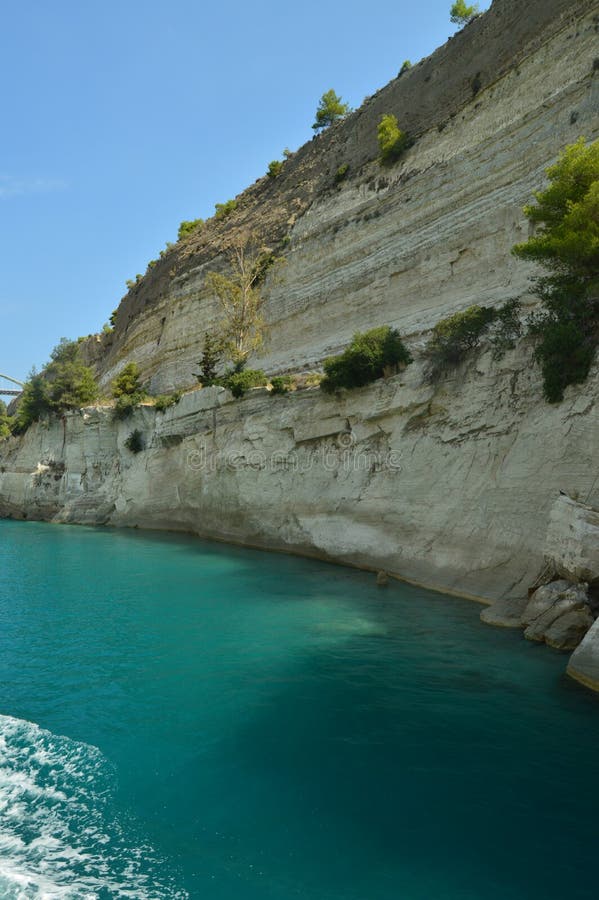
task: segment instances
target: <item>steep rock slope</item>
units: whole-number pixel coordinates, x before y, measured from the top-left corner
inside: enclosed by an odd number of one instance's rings
[[[353,331],[388,322],[415,340],[442,315],[476,302],[495,303],[526,292],[530,268],[509,256],[512,244],[527,234],[521,208],[543,181],[543,171],[565,145],[583,134],[592,139],[598,131],[599,73],[595,67],[599,4],[588,0],[495,0],[489,12],[469,25],[435,53],[383,89],[349,117],[300,149],[275,179],[263,178],[238,198],[238,209],[223,221],[212,220],[202,232],[172,249],[125,298],[119,309],[115,334],[88,347],[105,384],[130,359],[137,360],[157,392],[191,384],[205,334],[219,319],[218,303],[205,286],[206,272],[224,267],[222,248],[235,235],[250,229],[275,248],[286,238],[284,278],[265,287],[270,340],[257,363],[271,372],[311,367],[348,341]],[[383,170],[377,162],[376,128],[382,114],[392,111],[417,142],[396,167]],[[334,173],[347,162],[350,174],[341,187],[334,187]]]
[[[96,524],[184,529],[209,537],[320,556],[388,571],[437,588],[490,600],[522,599],[545,565],[545,548],[565,546],[590,581],[599,576],[586,562],[596,556],[571,547],[574,528],[592,540],[589,518],[599,506],[599,481],[594,467],[599,430],[596,402],[599,373],[596,365],[586,385],[568,388],[562,405],[544,404],[539,375],[526,340],[499,362],[482,352],[435,388],[423,383],[419,346],[439,317],[474,303],[497,304],[512,296],[527,297],[530,268],[509,255],[512,244],[528,234],[521,209],[562,147],[582,134],[592,139],[599,133],[598,3],[585,0],[495,0],[490,11],[416,68],[380,92],[350,118],[301,149],[286,165],[281,179],[260,181],[240,197],[237,212],[172,250],[122,302],[114,335],[87,347],[105,384],[130,358],[138,360],[155,391],[189,384],[206,330],[216,323],[219,310],[205,288],[205,272],[222,266],[225,240],[250,227],[275,246],[288,234],[284,279],[265,286],[271,339],[260,362],[269,372],[310,368],[348,341],[353,331],[384,323],[397,325],[408,338],[418,361],[401,375],[333,398],[313,389],[278,398],[256,390],[239,402],[223,389],[194,390],[163,415],[146,406],[124,423],[115,422],[110,408],[94,408],[31,427],[25,436],[0,444],[0,515]],[[384,112],[393,112],[418,140],[397,168],[382,170],[376,161],[376,123]],[[596,625],[572,668],[583,681],[599,660]],[[134,456],[124,440],[135,427],[143,433],[145,450]],[[333,186],[334,171],[348,161],[351,175],[340,189]],[[560,492],[580,502],[555,505]]]

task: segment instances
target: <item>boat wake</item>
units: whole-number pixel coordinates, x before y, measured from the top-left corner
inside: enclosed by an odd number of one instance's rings
[[[115,775],[110,765],[97,748],[52,734],[29,722],[0,715],[0,896],[6,900],[76,900],[107,900],[111,898],[134,898],[138,900],[182,900],[188,896],[165,871],[168,865],[148,845],[131,837],[132,829],[113,810]]]

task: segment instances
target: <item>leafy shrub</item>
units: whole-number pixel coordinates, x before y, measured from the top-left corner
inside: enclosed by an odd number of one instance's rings
[[[381,164],[386,165],[391,165],[397,161],[402,154],[408,147],[409,141],[407,134],[400,129],[397,118],[393,114],[382,115],[377,132],[379,151],[379,159]]]
[[[322,95],[318,105],[315,117],[315,121],[311,128],[318,131],[329,126],[340,119],[347,115],[351,110],[348,104],[342,102],[341,96],[340,98],[332,88]]]
[[[124,442],[124,446],[131,452],[135,454],[141,452],[144,448],[144,444],[142,432],[138,429],[134,429]]]
[[[412,67],[412,65],[410,60],[405,60],[402,65],[397,76],[400,77],[406,72],[409,71]]]
[[[16,420],[16,427],[18,432],[24,432],[34,422],[50,414],[51,408],[49,394],[49,386],[42,373],[38,373],[32,370],[21,394],[18,406]]]
[[[450,20],[452,23],[464,26],[480,14],[478,4],[468,5],[466,4],[465,0],[455,0],[450,9]]]
[[[163,412],[172,406],[176,405],[180,400],[182,395],[182,391],[178,391],[171,394],[160,395],[155,398],[154,409],[159,412]]]
[[[280,395],[288,393],[291,389],[293,385],[293,378],[289,375],[282,376],[276,376],[270,379],[272,388],[271,395]]]
[[[576,322],[551,319],[544,323],[542,337],[535,350],[535,357],[541,366],[544,382],[544,393],[548,402],[553,403],[562,401],[565,387],[571,384],[580,384],[586,380],[595,355],[595,346],[586,341],[584,332]]]
[[[274,160],[269,163],[267,174],[269,177],[274,178],[278,176],[281,172],[284,164],[283,161],[278,160]]]
[[[479,346],[481,339],[495,318],[496,314],[493,308],[474,305],[465,310],[454,314],[439,321],[433,329],[433,334],[424,352],[428,360],[427,377],[429,381],[438,380],[447,370],[460,364],[469,352]]]
[[[231,214],[235,210],[237,206],[237,202],[235,199],[231,199],[223,203],[215,203],[215,218],[220,219],[224,218]]]
[[[521,302],[517,299],[511,299],[495,311],[495,317],[491,327],[490,342],[494,349],[494,357],[499,358],[508,350],[514,348],[523,331],[520,315],[521,311]]]
[[[243,369],[240,371],[234,371],[226,375],[224,379],[224,386],[230,390],[234,397],[239,398],[250,388],[264,386],[267,382],[266,376],[262,370]]]
[[[112,381],[112,397],[117,398],[124,396],[130,396],[139,393],[144,393],[141,384],[141,374],[137,363],[131,362],[124,367],[116,378]]]
[[[324,364],[325,375],[321,382],[321,389],[330,393],[342,388],[352,388],[364,386],[393,371],[412,362],[412,357],[402,342],[398,331],[387,326],[382,326],[363,333],[356,333],[347,349],[340,355],[328,358]]]
[[[451,369],[457,367],[473,349],[478,348],[484,338],[488,337],[489,342],[494,349],[495,358],[502,356],[507,350],[513,348],[522,331],[522,326],[520,318],[521,304],[516,298],[497,308],[474,305],[439,321],[433,329],[433,334],[424,352],[428,362],[426,377],[428,381],[436,381]]]
[[[344,181],[347,176],[349,169],[349,163],[343,163],[337,170],[334,178],[335,184],[339,184]]]
[[[113,380],[112,387],[112,396],[116,399],[115,410],[115,414],[116,418],[121,419],[127,418],[146,398],[147,394],[141,383],[141,374],[138,365],[134,362],[126,365],[118,376]]]
[[[204,220],[200,218],[193,220],[183,220],[180,224],[178,229],[177,238],[179,241],[187,237],[194,232],[199,231],[204,224]]]
[[[15,418],[8,415],[6,404],[0,400],[0,440],[7,438],[11,434],[16,423]]]
[[[147,396],[145,392],[140,392],[139,394],[127,395],[123,395],[116,399],[114,410],[114,417],[119,420],[127,419],[140,405],[146,398]]]
[[[589,145],[582,139],[566,148],[555,165],[547,170],[550,185],[535,194],[536,203],[525,207],[524,212],[537,231],[529,240],[514,247],[513,251],[518,257],[540,263],[550,274],[533,280],[536,292],[542,302],[541,312],[531,318],[530,325],[531,334],[536,344],[535,356],[542,368],[545,398],[550,402],[561,402],[566,385],[584,382],[592,363],[599,340],[599,140]]]

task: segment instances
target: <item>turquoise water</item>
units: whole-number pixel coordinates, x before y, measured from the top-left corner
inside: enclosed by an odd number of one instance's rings
[[[520,634],[480,626],[478,606],[398,584],[377,590],[373,576],[315,562],[203,543],[192,538],[0,521],[0,898],[202,898],[206,900],[501,900],[596,897],[593,869],[598,818],[599,698],[564,678],[565,657],[524,641]]]

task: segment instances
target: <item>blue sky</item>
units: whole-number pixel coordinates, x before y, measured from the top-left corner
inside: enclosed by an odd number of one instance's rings
[[[145,271],[146,265],[176,233],[180,220],[212,215],[214,204],[231,198],[264,173],[271,158],[279,158],[284,147],[296,148],[312,137],[311,125],[319,98],[331,86],[353,107],[393,78],[406,57],[415,62],[444,42],[456,29],[449,21],[450,0],[379,0],[373,7],[349,0],[343,5],[322,0],[277,7],[265,2],[200,4],[198,0],[91,2],[83,0],[28,0],[27,4],[5,4],[0,39],[0,73],[2,87],[0,161],[0,308],[3,331],[0,372],[24,378],[32,365],[41,366],[61,336],[75,337],[100,330],[124,293],[125,280]]]

